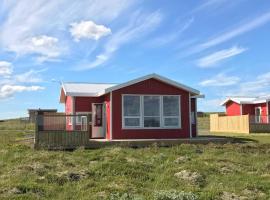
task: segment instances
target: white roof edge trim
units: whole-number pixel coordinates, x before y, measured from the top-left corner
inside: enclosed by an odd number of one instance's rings
[[[203,94],[199,94],[201,95],[196,95],[190,97],[192,98],[205,98],[205,95]]]
[[[60,97],[59,102],[61,103],[65,103],[63,99],[62,98],[62,89],[63,91],[65,96],[66,96],[66,92],[64,87],[63,84],[62,82],[60,92]]]
[[[185,90],[189,92],[199,95],[200,93],[201,92],[188,86],[182,84],[175,81],[159,75],[154,73],[155,74],[151,74],[134,79],[121,84],[116,85],[109,88],[105,89],[105,93],[108,93],[122,88],[125,87],[141,82],[148,79],[153,78],[161,81],[174,86]]]
[[[231,100],[230,98],[226,98],[225,100],[220,103],[220,106],[225,106],[226,103]]]
[[[226,98],[226,100],[225,100],[219,105],[224,106],[225,106],[225,105],[228,101],[232,101],[239,104],[253,104],[266,103],[268,100],[268,98],[262,99],[257,100],[256,98],[252,100],[246,100],[248,101],[242,100],[238,100],[234,98]]]

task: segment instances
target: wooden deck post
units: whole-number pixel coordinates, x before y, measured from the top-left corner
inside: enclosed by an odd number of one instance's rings
[[[34,144],[34,148],[37,149],[39,148],[39,117],[38,113],[35,113],[35,133]]]
[[[89,114],[87,114],[87,131],[89,134],[89,139],[93,138],[92,137],[92,131],[90,127],[90,119],[91,115]],[[92,126],[91,125],[91,127],[92,127]]]

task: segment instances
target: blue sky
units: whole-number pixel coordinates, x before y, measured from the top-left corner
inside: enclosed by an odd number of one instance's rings
[[[25,116],[28,108],[56,108],[63,111],[63,105],[59,104],[59,81],[96,82],[120,83],[150,73],[157,73],[198,89],[206,95],[205,99],[199,101],[199,111],[216,111],[224,109],[218,105],[226,96],[235,95],[265,95],[270,93],[270,0],[253,1],[243,0],[199,0],[182,1],[174,0],[168,1],[152,0],[145,1],[139,0],[61,0],[55,1],[39,0],[35,1],[29,0],[1,0],[0,5],[0,118],[8,118]]]

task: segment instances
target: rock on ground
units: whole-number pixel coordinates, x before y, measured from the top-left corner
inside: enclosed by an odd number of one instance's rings
[[[174,176],[180,179],[191,182],[192,183],[197,183],[202,181],[203,179],[203,177],[197,172],[193,172],[186,170],[182,170],[182,171],[175,173]]]

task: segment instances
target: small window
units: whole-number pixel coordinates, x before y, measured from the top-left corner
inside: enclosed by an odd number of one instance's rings
[[[160,96],[144,96],[143,100],[144,104],[144,127],[160,127],[160,113],[161,115],[160,108]]]
[[[164,127],[179,127],[180,125],[180,118],[179,111],[180,113],[179,105],[180,99],[179,101],[179,96],[163,96],[163,117]]]
[[[89,114],[91,114],[91,112],[76,112],[76,125],[81,125],[82,123],[82,117],[85,117]],[[90,116],[90,123],[92,119]]]
[[[140,127],[141,124],[140,121],[141,114],[140,109],[141,109],[140,104],[140,96],[132,95],[127,95],[123,96],[123,111],[124,115],[123,118],[124,126],[127,127]]]

